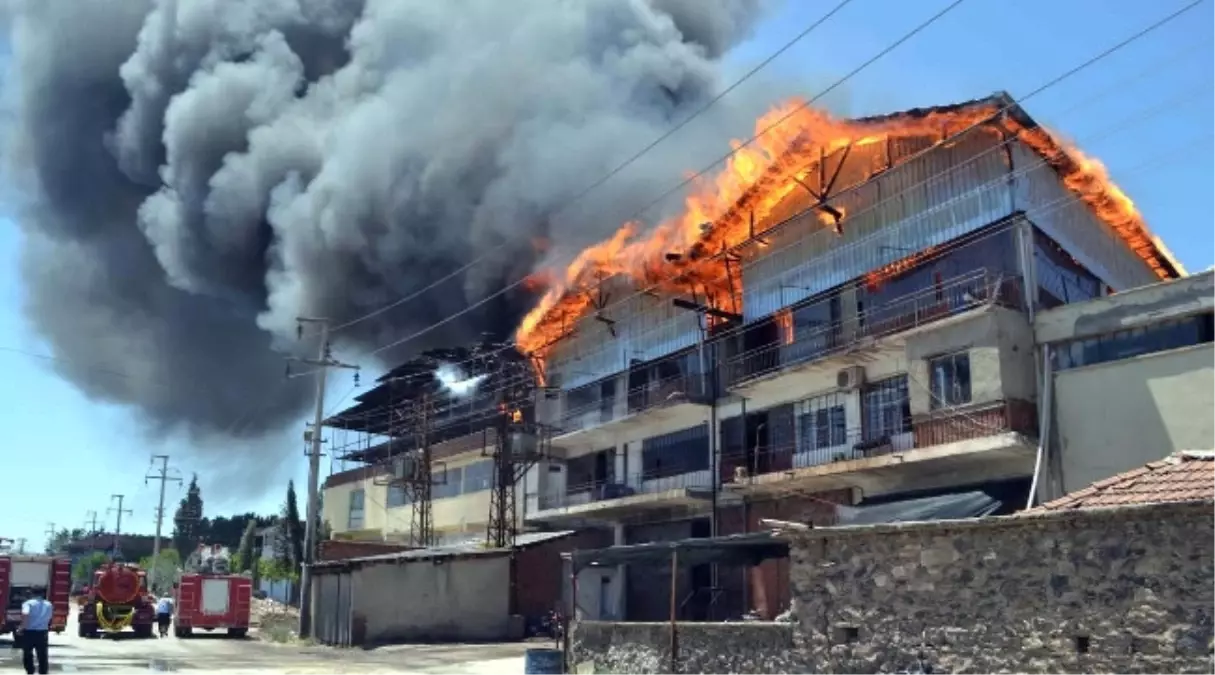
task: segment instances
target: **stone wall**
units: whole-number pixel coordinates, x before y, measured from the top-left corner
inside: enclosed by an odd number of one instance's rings
[[[677,623],[677,658],[673,670],[671,656],[671,623],[637,623],[597,622],[583,621],[575,624],[570,636],[570,672],[588,672],[587,663],[593,663],[593,673],[806,673],[800,651],[794,648],[795,625],[762,622],[748,623]]]
[[[1213,507],[1210,503],[1054,513],[968,521],[910,524],[813,531],[791,541],[791,574],[800,625],[796,638],[810,672],[894,672],[928,664],[937,672],[1212,672],[1212,607],[1215,602],[1212,547]]]

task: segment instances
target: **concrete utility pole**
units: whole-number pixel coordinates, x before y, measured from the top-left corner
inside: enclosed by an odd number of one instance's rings
[[[86,512],[86,524],[90,536],[94,535],[99,531],[97,527],[98,515],[96,511],[91,510]]]
[[[120,551],[119,541],[119,537],[121,533],[121,526],[123,514],[132,515],[132,510],[123,508],[125,495],[121,494],[113,494],[111,498],[113,500],[115,499],[119,502],[117,508],[112,507],[107,510],[117,512],[116,529],[114,535],[114,556],[116,557]]]
[[[317,360],[295,359],[290,361],[313,366],[316,370],[299,373],[296,377],[316,373],[317,385],[314,418],[311,428],[304,434],[310,445],[304,552],[305,561],[301,561],[300,584],[300,610],[298,634],[301,638],[311,636],[311,577],[310,566],[314,561],[317,544],[317,512],[319,489],[319,470],[322,442],[322,426],[324,418],[324,399],[328,369],[336,367],[355,370],[357,379],[358,366],[347,364],[334,360],[331,356],[329,342],[329,320],[321,318],[299,317],[297,321],[297,334],[302,338],[304,324],[316,324],[319,328],[319,347]],[[288,377],[293,377],[288,363]]]
[[[150,459],[153,466],[158,459],[162,462],[159,471],[145,476],[145,484],[154,479],[160,481],[158,506],[156,512],[156,521],[151,570],[147,570],[148,578],[148,589],[155,589],[161,542],[162,526],[164,515],[165,485],[170,480],[176,480],[180,486],[183,482],[181,476],[169,476],[168,455],[155,455]]]
[[[54,522],[49,522],[45,533],[47,537],[48,549],[50,553],[54,553],[54,551],[50,549],[49,544],[53,542],[56,535],[57,534],[56,525]]]
[[[27,539],[23,537],[15,539],[15,548],[17,554],[24,554],[26,546]]]

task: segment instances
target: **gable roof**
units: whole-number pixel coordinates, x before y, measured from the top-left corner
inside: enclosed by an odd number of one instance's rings
[[[1135,469],[1095,483],[1085,488],[1034,508],[1030,512],[1058,511],[1072,509],[1099,508],[1168,503],[1210,501],[1215,500],[1215,451],[1182,451]]]

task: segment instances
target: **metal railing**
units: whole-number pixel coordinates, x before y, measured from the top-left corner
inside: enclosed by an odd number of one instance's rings
[[[1019,278],[980,269],[902,297],[884,305],[865,309],[852,318],[845,318],[817,328],[794,334],[792,340],[765,345],[728,359],[724,365],[725,381],[732,387],[783,369],[807,363],[846,351],[862,342],[893,335],[938,321],[984,305],[995,304],[1016,309],[1022,307]]]
[[[670,377],[650,380],[643,385],[631,388],[622,396],[616,395],[562,411],[557,427],[558,433],[568,433],[587,430],[655,408],[689,402],[706,401],[706,391],[712,391],[711,383],[699,373],[683,373]]]
[[[640,494],[652,494],[681,489],[711,489],[713,485],[711,470],[704,469],[669,475],[665,472],[631,473],[621,478],[613,478],[568,486],[564,493],[540,495],[538,501],[540,510],[544,510],[574,506],[628,497]]]
[[[661,379],[654,379],[619,394],[563,410],[556,425],[558,434],[585,431],[656,408],[687,402],[707,403],[714,392],[724,395],[727,389],[782,369],[805,364],[850,350],[863,342],[893,335],[938,321],[990,303],[1019,310],[1023,307],[1020,277],[979,269],[896,299],[884,305],[867,308],[853,316],[811,330],[795,331],[792,340],[768,344],[725,359],[718,370],[708,366],[709,374],[687,372]],[[741,334],[736,331],[716,341],[712,354]],[[612,377],[626,379],[628,375],[621,371]],[[752,325],[740,331],[756,330],[760,326]],[[668,358],[681,359],[687,356],[682,354]],[[716,388],[711,378],[718,378]],[[831,302],[829,297],[818,302]]]
[[[1033,434],[1036,428],[1033,404],[1017,401],[999,401],[986,404],[952,407],[914,418],[905,425],[888,430],[852,428],[827,432],[826,438],[800,439],[797,443],[778,446],[762,446],[749,452],[723,452],[720,462],[722,483],[743,482],[749,477],[878,456],[990,436],[1011,431]]]

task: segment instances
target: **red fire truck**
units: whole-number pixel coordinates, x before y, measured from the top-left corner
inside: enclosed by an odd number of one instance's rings
[[[190,569],[181,574],[175,592],[174,635],[181,638],[190,636],[195,629],[210,631],[226,629],[229,637],[242,638],[248,633],[251,616],[252,581],[248,576],[229,573],[227,565],[227,550],[216,547],[207,552],[200,546],[200,552],[191,556],[191,561],[186,566]],[[202,564],[192,563],[200,554],[204,554]]]
[[[21,605],[37,591],[44,593],[46,598],[53,606],[51,630],[59,634],[65,629],[70,608],[71,572],[71,560],[59,557],[26,555],[4,552],[0,556],[0,607],[4,607],[4,616],[0,623],[0,635],[13,632],[21,625]]]

